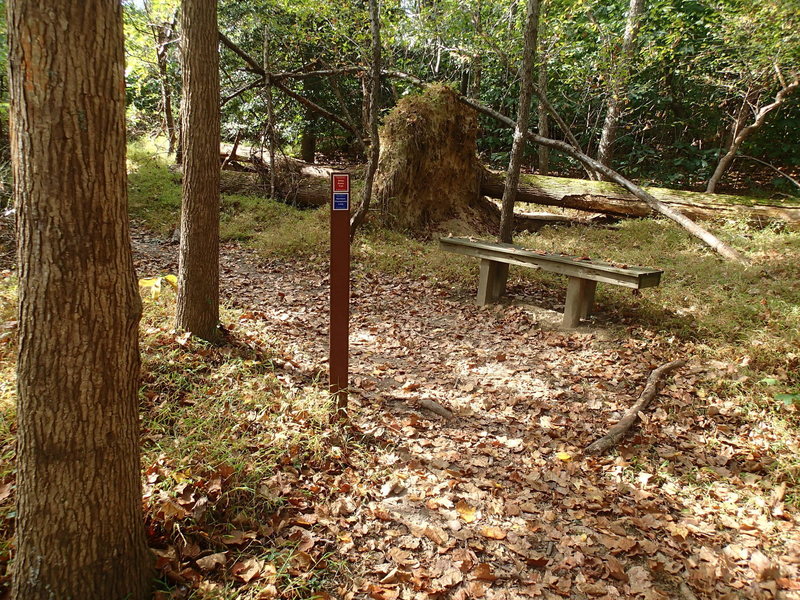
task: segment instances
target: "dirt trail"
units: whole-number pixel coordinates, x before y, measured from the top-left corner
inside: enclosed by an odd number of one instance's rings
[[[563,332],[542,323],[547,313],[510,305],[480,309],[472,304],[472,291],[422,279],[356,272],[354,280],[351,349],[355,392],[351,400],[358,428],[393,449],[381,455],[368,485],[354,486],[310,507],[328,538],[337,539],[337,552],[351,560],[360,574],[349,597],[385,600],[440,598],[691,598],[686,588],[698,598],[796,598],[800,544],[795,516],[747,498],[769,496],[760,483],[768,467],[767,459],[743,450],[736,440],[750,435],[750,425],[726,407],[710,415],[694,390],[699,379],[728,374],[703,372],[695,365],[679,371],[654,404],[653,410],[616,456],[580,458],[579,450],[601,435],[637,397],[651,368],[686,353],[686,349],[644,329],[623,340],[591,331]],[[327,273],[284,261],[266,260],[234,244],[222,245],[222,288],[227,301],[271,323],[285,353],[306,373],[324,372],[327,347]],[[139,276],[176,273],[177,250],[136,229],[134,243]],[[449,422],[418,405],[423,399],[434,400],[455,414]],[[564,299],[548,297],[553,306]]]

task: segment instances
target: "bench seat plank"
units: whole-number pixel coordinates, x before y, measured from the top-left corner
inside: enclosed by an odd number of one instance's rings
[[[440,244],[444,250],[483,259],[532,268],[536,268],[569,276],[637,289],[658,286],[663,271],[659,270],[633,266],[622,268],[598,260],[580,260],[576,257],[534,252],[509,244],[471,240],[467,238],[440,238]]]

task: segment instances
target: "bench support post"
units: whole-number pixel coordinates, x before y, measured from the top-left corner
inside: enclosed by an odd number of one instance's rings
[[[579,325],[581,318],[585,318],[590,313],[594,297],[597,282],[576,277],[570,276],[568,282],[564,314],[562,326],[566,328],[573,328]]]
[[[586,293],[583,299],[583,302],[581,310],[581,318],[586,319],[591,315],[594,303],[597,282],[593,280],[584,280],[586,287]]]
[[[477,305],[482,306],[495,302],[504,292],[508,273],[508,264],[485,259],[481,259],[477,299]]]

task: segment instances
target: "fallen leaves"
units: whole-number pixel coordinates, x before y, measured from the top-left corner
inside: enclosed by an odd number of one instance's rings
[[[625,440],[614,456],[586,459],[575,452],[625,412],[652,365],[681,350],[681,343],[637,327],[624,336],[601,339],[593,333],[550,331],[524,307],[510,306],[481,311],[468,305],[449,285],[359,271],[355,285],[353,332],[355,428],[375,458],[354,466],[333,453],[314,465],[288,459],[274,480],[258,483],[258,499],[285,507],[261,522],[236,522],[206,538],[199,536],[182,545],[164,537],[174,550],[158,560],[173,567],[172,581],[216,578],[258,590],[264,600],[283,594],[281,577],[272,573],[267,551],[285,550],[285,576],[307,581],[324,572],[327,556],[364,575],[319,597],[396,599],[544,597],[662,599],[685,584],[699,600],[733,598],[732,594],[796,590],[800,578],[788,545],[784,556],[768,545],[775,539],[789,540],[797,529],[793,507],[777,492],[761,504],[773,453],[768,441],[759,449],[752,438],[769,435],[731,405],[697,402],[703,374],[695,370],[670,382],[635,436]],[[235,326],[245,328],[260,320],[273,327],[281,339],[280,382],[299,394],[310,384],[296,373],[315,372],[325,351],[323,315],[313,309],[326,299],[321,273],[275,262],[265,274],[252,264],[247,286],[237,285],[234,301],[252,304]],[[208,475],[160,498],[156,481],[149,482],[159,527],[186,527],[197,510],[227,497],[228,477]],[[553,308],[562,300],[535,282],[512,282]],[[420,397],[447,408],[459,417],[446,422],[420,403]],[[165,334],[165,342],[189,352],[193,342]],[[228,281],[235,277],[243,255],[232,249],[227,262],[236,265]],[[298,431],[307,425],[306,415],[288,419]],[[210,557],[228,548],[226,563],[217,565]],[[258,420],[242,417],[242,430],[257,426]]]

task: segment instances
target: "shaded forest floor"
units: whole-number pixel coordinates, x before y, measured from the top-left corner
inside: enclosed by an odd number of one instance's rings
[[[737,223],[719,224],[723,235],[749,252],[773,277],[723,264],[668,223],[626,220],[618,230],[552,228],[518,240],[524,245],[665,268],[664,284],[639,296],[600,285],[597,314],[588,326],[571,332],[557,329],[566,284],[561,278],[513,269],[508,301],[482,310],[473,305],[478,265],[467,259],[440,253],[433,242],[415,241],[383,231],[368,231],[354,247],[351,428],[328,426],[329,402],[324,391],[327,345],[326,215],[293,210],[261,199],[229,196],[224,199],[222,265],[227,345],[214,348],[173,331],[174,296],[166,284],[158,295],[144,290],[142,407],[145,499],[149,540],[158,557],[160,598],[232,599],[307,598],[427,599],[432,598],[800,598],[800,501],[796,395],[800,392],[800,234],[751,230]],[[176,272],[177,246],[168,242],[175,217],[175,182],[162,165],[137,162],[130,179],[138,276],[154,277]],[[13,553],[13,272],[3,272],[0,342],[1,510],[4,560]],[[637,398],[652,367],[682,356],[691,362],[670,379],[641,426],[612,453],[598,458],[582,458],[579,450],[604,433]],[[424,408],[427,399],[449,408],[455,417],[448,421]]]

